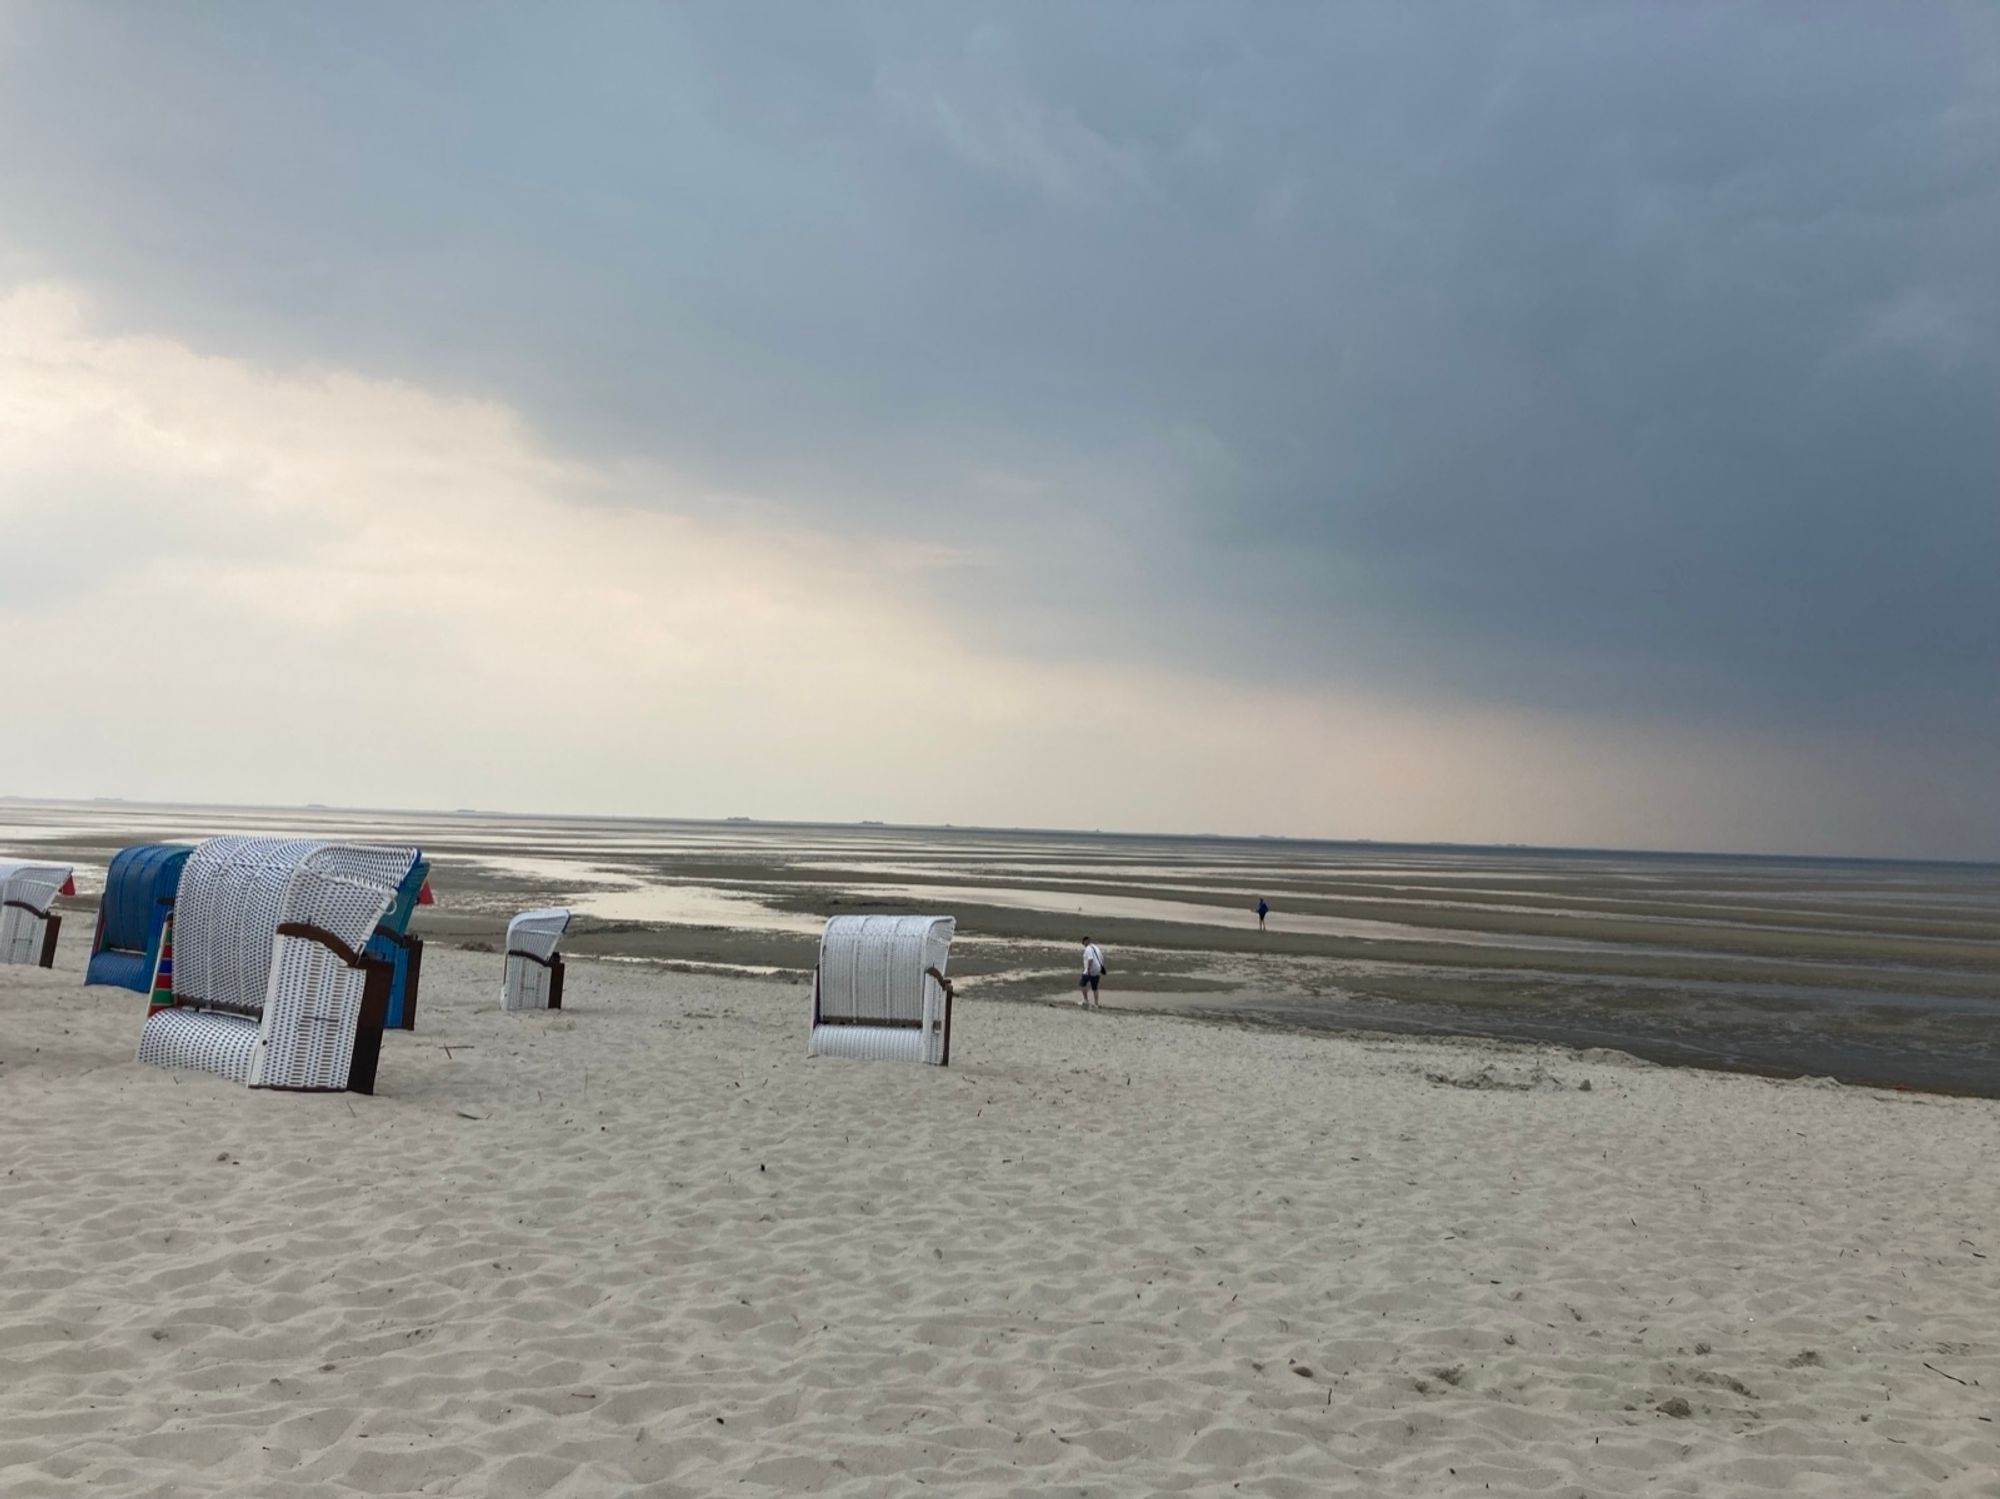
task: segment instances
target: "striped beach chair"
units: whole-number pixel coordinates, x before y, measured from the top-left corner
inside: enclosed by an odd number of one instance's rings
[[[949,1065],[953,986],[945,974],[956,923],[951,916],[838,916],[827,921],[813,983],[809,1055]]]
[[[59,895],[75,895],[71,866],[46,862],[0,859],[0,963],[52,968],[62,919],[51,907]]]
[[[373,1092],[391,978],[390,965],[367,957],[363,948],[419,857],[417,849],[232,836],[202,842],[186,860],[173,917],[173,992],[146,1019],[139,1047],[140,1062],[209,1071],[259,1089]]]
[[[564,968],[557,948],[572,916],[567,908],[542,908],[522,912],[511,919],[508,925],[503,986],[503,1008],[507,1010],[558,1009],[562,1007]]]

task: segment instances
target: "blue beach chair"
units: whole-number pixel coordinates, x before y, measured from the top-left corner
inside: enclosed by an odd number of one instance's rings
[[[147,995],[157,988],[171,989],[171,917],[183,867],[192,849],[182,844],[142,844],[121,849],[110,862],[85,981],[87,985],[116,985]]]

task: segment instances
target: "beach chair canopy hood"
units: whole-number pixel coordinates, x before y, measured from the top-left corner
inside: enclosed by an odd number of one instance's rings
[[[808,1054],[948,1064],[951,990],[946,974],[956,921],[950,916],[871,915],[831,917],[823,934],[819,965],[815,970],[813,1020]]]

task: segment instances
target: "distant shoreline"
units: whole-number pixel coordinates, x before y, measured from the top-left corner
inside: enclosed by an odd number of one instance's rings
[[[38,807],[119,808],[145,812],[206,811],[227,813],[300,812],[378,818],[473,818],[511,822],[610,824],[675,827],[746,826],[765,829],[868,830],[879,832],[1128,841],[1260,845],[1408,853],[1504,854],[1558,858],[1641,858],[1989,869],[2000,871],[2000,856],[1926,856],[1644,847],[1323,836],[1262,833],[1181,832],[1004,825],[758,817],[740,814],[703,817],[634,813],[532,812],[501,809],[385,807],[312,802],[288,803],[181,801],[158,802],[115,797],[65,798],[0,793],[0,805],[15,803]]]

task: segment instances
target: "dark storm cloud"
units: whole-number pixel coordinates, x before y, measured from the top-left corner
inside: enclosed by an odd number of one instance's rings
[[[2000,632],[2000,29],[1985,7],[1143,5],[828,7],[27,7],[0,24],[0,235],[31,268],[85,279],[117,318],[280,363],[339,363],[502,395],[579,451],[658,455],[724,489],[777,495],[820,520],[902,527],[967,552],[942,580],[974,627],[1033,652],[1197,654],[1290,678],[1361,679],[1577,708],[1795,725],[1900,715],[1963,736],[1994,731]]]

